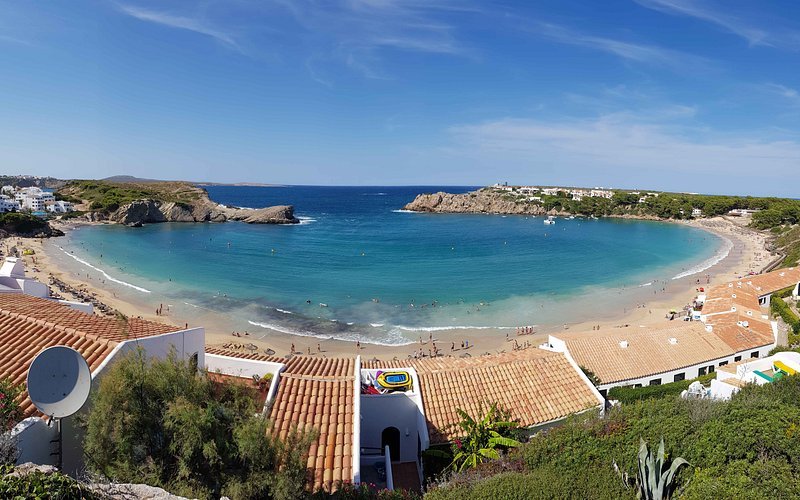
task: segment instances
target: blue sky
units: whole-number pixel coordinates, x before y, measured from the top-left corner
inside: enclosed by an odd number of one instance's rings
[[[121,174],[173,179],[301,184],[487,184],[497,182],[632,187],[717,193],[796,195],[800,171],[800,2],[720,0],[548,0],[533,2],[474,2],[455,0],[208,0],[202,1],[0,0],[0,172],[87,178]]]

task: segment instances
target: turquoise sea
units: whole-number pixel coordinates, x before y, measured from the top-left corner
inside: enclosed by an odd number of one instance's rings
[[[221,312],[230,331],[268,332],[272,329],[293,334],[390,344],[415,342],[422,331],[471,327],[515,327],[521,325],[560,325],[623,312],[676,277],[704,269],[724,254],[723,240],[707,232],[679,224],[611,219],[557,219],[556,225],[545,225],[542,218],[519,216],[427,214],[407,213],[399,210],[420,192],[466,192],[472,187],[252,187],[208,186],[211,199],[225,204],[251,208],[292,203],[303,224],[293,226],[177,223],[153,224],[136,229],[113,225],[82,227],[53,242],[58,263],[112,289],[126,299],[154,307],[167,303],[173,311],[199,318]]]

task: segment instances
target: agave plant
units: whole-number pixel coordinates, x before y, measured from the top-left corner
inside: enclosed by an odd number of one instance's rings
[[[637,498],[644,500],[670,500],[675,489],[675,476],[680,468],[689,463],[684,459],[679,457],[673,460],[669,466],[665,459],[664,442],[662,437],[657,453],[653,454],[644,440],[640,439],[640,447],[638,455],[637,492]]]
[[[499,459],[501,451],[519,446],[519,442],[512,437],[517,429],[517,423],[510,420],[508,413],[498,408],[495,402],[481,419],[477,420],[461,409],[456,410],[461,420],[457,425],[463,438],[454,440],[452,449],[453,457],[449,468],[457,472],[473,467],[484,461],[492,459]]]

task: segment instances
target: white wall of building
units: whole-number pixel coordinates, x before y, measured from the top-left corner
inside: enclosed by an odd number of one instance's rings
[[[49,442],[57,438],[57,430],[55,425],[48,425],[45,421],[38,417],[29,417],[18,423],[11,431],[11,436],[17,440],[18,449],[20,453],[17,460],[18,464],[28,462],[32,462],[37,464],[56,465],[55,457],[50,454],[55,450],[54,445]]]
[[[360,430],[360,448],[369,448],[369,452],[378,452],[382,447],[381,441],[383,432],[386,428],[395,427],[400,431],[400,460],[404,462],[418,460],[419,452],[429,448],[429,439],[426,420],[419,390],[419,381],[416,371],[412,368],[398,368],[391,371],[406,371],[411,375],[413,391],[400,392],[378,395],[360,395],[359,401],[360,409]],[[368,372],[374,377],[377,370],[361,370],[361,374]]]

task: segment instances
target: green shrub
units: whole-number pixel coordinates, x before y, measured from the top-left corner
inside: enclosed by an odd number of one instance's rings
[[[313,500],[412,500],[421,498],[421,496],[413,492],[402,490],[388,490],[384,488],[378,488],[374,485],[363,483],[357,486],[347,482],[339,482],[337,485],[337,491],[332,494],[320,491],[309,497]]]
[[[667,458],[684,457],[692,466],[682,468],[677,477],[678,495],[684,498],[797,498],[800,488],[800,420],[800,376],[789,376],[771,384],[745,386],[729,401],[685,400],[671,396],[645,399],[614,407],[603,417],[590,413],[569,417],[564,424],[539,433],[511,454],[512,463],[522,463],[522,469],[506,475],[478,474],[488,470],[482,465],[465,475],[458,475],[426,495],[432,499],[469,498],[514,498],[517,493],[532,498],[633,498],[635,491],[625,488],[614,472],[615,466],[630,478],[636,474],[640,438],[652,443],[664,438]]]
[[[611,400],[616,400],[624,404],[652,398],[659,398],[671,395],[676,396],[680,395],[683,390],[687,390],[690,384],[696,380],[707,386],[712,379],[716,379],[716,373],[713,372],[693,379],[652,386],[645,386],[637,388],[632,386],[625,386],[615,387],[609,390],[608,397]]]
[[[149,484],[183,496],[203,498],[218,498],[224,494],[233,499],[266,498],[294,499],[304,495],[306,469],[304,456],[314,435],[294,431],[284,441],[267,432],[270,424],[257,410],[254,385],[243,383],[213,383],[204,372],[199,372],[187,361],[177,359],[173,352],[164,360],[146,358],[142,350],[136,350],[115,362],[101,380],[98,389],[93,395],[84,445],[90,469],[115,481]]]
[[[8,212],[10,213],[0,213],[0,229],[4,230],[11,233],[23,233],[21,234],[33,233],[47,229],[48,225],[47,222],[33,215],[24,213]]]
[[[594,499],[634,499],[635,495],[632,489],[626,488],[614,472],[611,466],[604,468],[593,466],[575,470],[567,470],[550,466],[545,466],[525,473],[515,472],[507,472],[479,481],[434,489],[426,495],[426,499],[437,500],[459,500],[467,498],[474,500],[525,500],[550,499],[557,500],[569,498]]]
[[[0,466],[0,498],[13,499],[49,499],[78,500],[82,499],[91,500],[99,497],[73,479],[60,473],[47,474],[37,471],[19,477],[6,475],[13,471],[13,466]]]
[[[21,416],[19,401],[19,397],[23,391],[23,386],[14,384],[9,378],[4,378],[0,380],[0,428],[0,432],[4,432],[11,429],[19,420]]]
[[[770,308],[773,314],[780,316],[783,320],[791,329],[793,334],[800,334],[800,320],[782,298],[773,295],[770,302]]]

